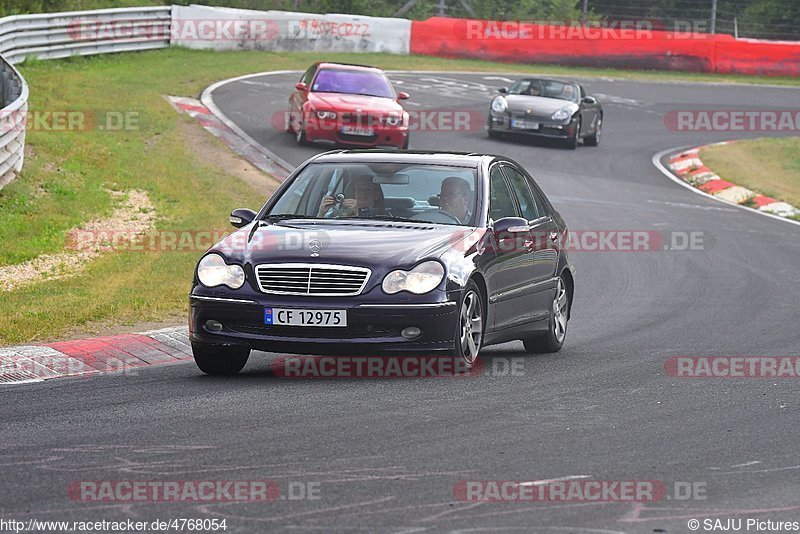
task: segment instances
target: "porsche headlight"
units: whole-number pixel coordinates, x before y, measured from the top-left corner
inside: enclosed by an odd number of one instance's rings
[[[336,117],[336,112],[332,111],[317,111],[316,114],[319,119],[335,119]]]
[[[398,116],[389,116],[385,118],[385,123],[390,126],[396,126],[400,124],[401,120],[402,119]]]
[[[226,263],[223,257],[219,254],[211,253],[202,258],[198,265],[197,270],[198,279],[204,286],[213,287],[223,285],[230,287],[232,289],[239,289],[244,284],[245,278],[245,274],[242,267],[234,264],[230,265]]]
[[[438,286],[444,277],[444,268],[438,261],[428,261],[420,264],[408,271],[404,270],[394,270],[387,274],[383,281],[382,286],[383,291],[388,294],[394,294],[403,291],[408,291],[415,294],[422,294],[430,292]]]
[[[552,114],[551,118],[556,121],[561,121],[566,120],[571,117],[571,111],[570,107],[564,107]]]
[[[491,108],[493,112],[500,113],[506,111],[507,107],[507,103],[505,97],[499,96],[493,99],[491,104]]]

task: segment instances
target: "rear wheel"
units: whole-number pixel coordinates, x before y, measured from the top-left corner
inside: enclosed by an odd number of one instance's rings
[[[470,280],[466,286],[458,317],[455,344],[453,356],[464,362],[468,367],[472,367],[477,360],[483,339],[484,309],[482,298],[479,289],[474,281]]]
[[[198,368],[204,373],[212,375],[229,375],[238,373],[244,367],[248,360],[250,352],[250,348],[234,346],[222,346],[208,345],[197,343],[192,343],[192,350],[195,362]]]
[[[564,343],[566,337],[569,314],[569,292],[564,276],[561,276],[558,281],[552,307],[551,315],[547,332],[540,333],[522,340],[527,353],[552,353],[560,351]]]

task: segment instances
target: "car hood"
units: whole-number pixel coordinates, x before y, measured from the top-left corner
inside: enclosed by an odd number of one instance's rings
[[[285,221],[268,225],[258,224],[249,225],[228,236],[212,248],[236,263],[257,265],[262,263],[301,262],[337,264],[366,267],[380,271],[410,267],[424,259],[436,258],[461,244],[476,229],[460,226],[392,222],[362,221],[315,222],[310,224]],[[319,248],[318,256],[312,256],[312,245]]]
[[[314,108],[323,107],[341,112],[373,111],[382,112],[403,112],[402,106],[393,99],[350,94],[328,93],[309,93],[309,101]]]
[[[539,116],[550,116],[555,112],[565,107],[569,107],[573,113],[578,110],[578,105],[573,102],[552,98],[522,95],[506,95],[509,112],[526,113],[529,109],[532,115]]]

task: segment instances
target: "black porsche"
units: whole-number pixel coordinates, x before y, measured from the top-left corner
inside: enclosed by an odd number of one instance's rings
[[[603,108],[595,97],[588,95],[579,83],[536,78],[525,78],[517,81],[509,88],[501,88],[490,104],[487,120],[488,137],[497,138],[507,134],[516,134],[562,140],[571,149],[577,148],[580,138],[588,146],[597,146],[601,140],[603,121]]]
[[[234,374],[244,366],[252,349],[299,354],[341,355],[387,353],[450,356],[472,366],[482,346],[520,339],[528,352],[556,352],[564,344],[574,288],[573,268],[566,253],[568,233],[566,224],[530,175],[518,164],[506,157],[476,154],[358,150],[340,150],[317,155],[298,167],[257,213],[247,209],[234,209],[229,220],[239,229],[213,246],[198,262],[190,295],[190,337],[197,367],[208,374]]]

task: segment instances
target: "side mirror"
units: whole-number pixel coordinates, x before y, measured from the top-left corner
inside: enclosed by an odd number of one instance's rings
[[[409,97],[411,96],[407,93],[402,91],[397,93],[397,99],[399,100],[403,100],[411,98]]]
[[[295,87],[298,91],[300,91],[304,92],[308,90],[308,88],[307,84],[303,82],[300,82],[296,84]]]
[[[504,94],[508,94],[508,88],[506,87],[500,87],[498,90],[499,93]]]
[[[530,228],[527,220],[520,217],[504,217],[494,222],[493,227],[494,233],[500,237],[508,237],[501,234],[511,234],[528,232]]]
[[[583,103],[592,105],[597,104],[597,101],[595,97],[591,96],[585,96],[582,100]]]
[[[239,208],[232,211],[230,215],[229,220],[232,225],[237,228],[241,228],[251,223],[256,217],[257,213],[252,210],[244,208]]]

